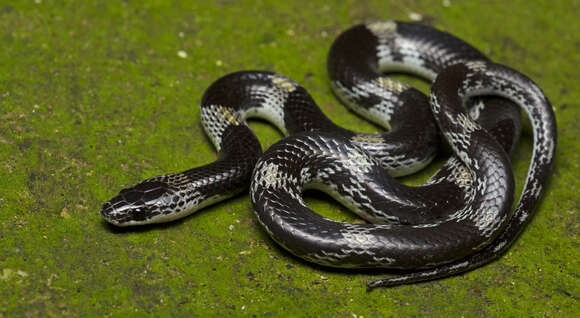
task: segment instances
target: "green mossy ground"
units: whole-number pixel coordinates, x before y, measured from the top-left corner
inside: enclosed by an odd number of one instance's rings
[[[482,317],[578,317],[580,296],[578,222],[579,201],[580,121],[580,70],[579,1],[408,1],[390,4],[386,1],[192,1],[29,1],[0,1],[0,277],[0,317],[43,316],[219,316],[280,316],[367,317],[385,316]],[[266,69],[284,74],[304,84],[332,120],[353,130],[372,131],[376,129],[345,110],[332,96],[325,68],[325,56],[336,34],[358,22],[391,19],[409,20],[418,13],[424,22],[454,33],[487,53],[492,58],[522,71],[539,83],[553,103],[559,126],[559,142],[554,171],[535,219],[509,253],[497,262],[463,275],[428,283],[367,292],[364,282],[385,276],[386,272],[356,272],[329,270],[300,261],[277,246],[256,222],[247,195],[242,195],[172,224],[121,231],[106,225],[99,214],[100,205],[122,188],[152,176],[213,162],[217,154],[201,129],[198,103],[205,89],[220,76],[242,69]],[[307,200],[316,211],[339,220],[355,220],[324,195],[310,194]],[[524,180],[531,149],[529,126],[514,156],[518,185]],[[265,149],[282,136],[268,124],[252,122]],[[437,165],[419,176],[405,179],[408,183],[420,183]]]

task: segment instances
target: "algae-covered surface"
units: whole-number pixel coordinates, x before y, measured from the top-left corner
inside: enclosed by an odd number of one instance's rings
[[[307,1],[66,1],[0,1],[0,263],[0,317],[45,316],[235,316],[278,317],[286,316],[355,317],[398,316],[469,317],[578,317],[580,292],[578,235],[580,138],[580,91],[580,44],[579,1],[352,1],[311,0]],[[480,48],[494,60],[512,66],[533,78],[551,99],[558,122],[559,141],[553,173],[535,218],[509,252],[498,261],[465,274],[432,282],[367,292],[365,282],[389,275],[387,271],[365,272],[332,270],[300,261],[274,243],[256,221],[246,193],[170,224],[123,230],[106,225],[99,213],[100,206],[122,188],[152,176],[202,165],[215,160],[216,153],[200,126],[199,101],[205,89],[220,76],[242,69],[265,69],[287,75],[305,86],[332,121],[351,129],[369,132],[377,129],[345,110],[332,95],[325,67],[326,53],[337,34],[356,23],[385,19],[418,20],[453,33]],[[337,220],[352,221],[357,219],[325,195],[309,194],[306,200],[315,211]],[[527,125],[513,159],[519,188],[524,181],[531,150],[531,131]],[[282,135],[266,123],[251,122],[265,150]],[[403,180],[411,185],[421,182],[445,159],[442,155],[427,172]]]

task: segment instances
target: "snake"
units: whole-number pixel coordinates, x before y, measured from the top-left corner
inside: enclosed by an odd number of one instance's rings
[[[394,21],[382,21],[355,26],[342,33],[332,45],[327,64],[333,91],[349,109],[388,130],[377,134],[355,132],[339,127],[326,117],[305,89],[289,77],[266,71],[241,71],[226,75],[209,86],[201,100],[202,126],[220,155],[214,163],[184,171],[150,178],[122,191],[103,205],[101,215],[114,226],[128,226],[173,221],[248,189],[257,219],[274,241],[295,255],[312,262],[332,267],[404,269],[412,272],[369,283],[367,287],[391,286],[445,277],[470,270],[492,261],[508,249],[531,218],[549,174],[556,148],[556,123],[550,103],[540,88],[528,77],[508,67],[493,63],[473,46],[450,34],[424,25]],[[515,147],[520,127],[518,106],[530,117],[534,138],[532,158],[520,200],[512,212],[514,182],[508,155]],[[300,194],[307,188],[321,189],[371,223],[354,224],[330,220],[310,211]],[[410,188],[393,179],[420,170],[433,160],[440,143],[438,129],[451,146],[454,155],[425,185]],[[270,122],[287,136],[263,153],[259,141],[246,123],[248,118],[260,118]],[[429,97],[410,86],[387,77],[390,72],[412,73],[433,82]]]

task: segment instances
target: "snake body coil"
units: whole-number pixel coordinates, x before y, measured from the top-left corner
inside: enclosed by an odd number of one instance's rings
[[[151,178],[121,192],[102,206],[101,214],[108,222],[120,226],[165,222],[179,218],[244,190],[252,180],[250,192],[258,219],[275,241],[299,257],[321,264],[339,267],[369,267],[415,269],[419,271],[371,283],[370,287],[387,286],[442,277],[468,270],[490,261],[507,249],[530,218],[549,172],[556,145],[556,126],[550,103],[535,83],[516,71],[490,62],[476,49],[449,34],[419,25],[388,21],[356,26],[344,32],[334,43],[329,54],[328,66],[333,88],[340,99],[355,112],[389,130],[381,134],[356,133],[336,126],[324,115],[304,88],[284,76],[262,71],[242,71],[225,76],[210,86],[202,99],[202,124],[220,155],[215,163],[178,173]],[[534,153],[522,195],[514,213],[510,210],[514,189],[511,167],[506,153],[513,149],[519,135],[520,123],[518,107],[523,108],[531,120],[534,133]],[[308,209],[300,197],[304,188],[316,188],[325,191],[368,221],[382,224],[347,224],[326,219]],[[419,170],[431,161],[439,145],[438,126],[456,154],[422,187],[410,187],[399,184],[391,176],[405,175]],[[271,122],[288,137],[273,146],[261,157],[261,146],[244,121],[252,117],[259,117]],[[417,90],[382,75],[392,71],[412,73],[434,81],[429,98]],[[504,98],[478,97],[482,95],[497,95]],[[464,105],[471,105],[468,116]]]

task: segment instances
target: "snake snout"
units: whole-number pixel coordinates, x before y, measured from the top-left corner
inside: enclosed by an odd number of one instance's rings
[[[167,205],[169,189],[165,183],[157,181],[147,181],[147,180],[131,188],[121,190],[119,194],[105,203],[101,209],[101,214],[107,222],[117,226],[125,226],[151,223],[155,217],[162,214],[162,207]]]

